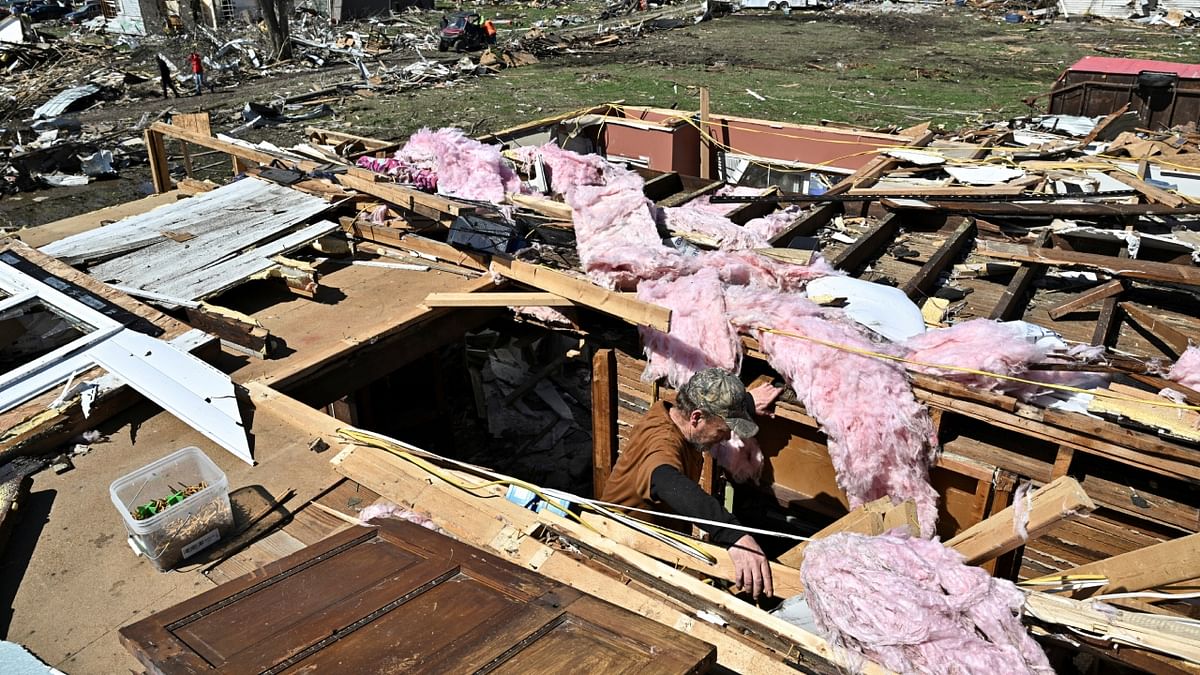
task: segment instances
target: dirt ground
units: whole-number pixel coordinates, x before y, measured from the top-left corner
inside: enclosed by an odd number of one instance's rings
[[[1148,28],[1125,22],[1064,22],[1008,25],[997,13],[934,5],[881,3],[791,13],[740,13],[672,30],[653,32],[606,47],[577,47],[532,66],[406,91],[348,89],[332,104],[333,117],[246,130],[238,135],[249,141],[267,140],[285,147],[300,141],[305,124],[390,140],[402,139],[422,126],[453,125],[478,133],[606,101],[623,100],[628,104],[697,109],[699,85],[711,88],[714,112],[810,123],[825,119],[869,126],[909,126],[928,119],[952,129],[1029,113],[1022,98],[1047,92],[1058,74],[1075,59],[1088,54],[1194,61],[1194,34],[1186,29]],[[128,87],[122,98],[102,103],[78,115],[85,130],[140,136],[133,128],[140,121],[178,112],[210,111],[214,132],[227,132],[242,124],[241,108],[248,102],[267,104],[283,98],[359,81],[356,67],[344,62],[317,69],[290,68],[276,74],[235,81],[217,79],[215,92],[162,100],[156,79]],[[0,225],[12,230],[34,226],[142,196],[150,191],[148,167],[142,164],[121,169],[119,177],[73,188],[50,188],[0,197]],[[152,75],[155,50],[187,51],[186,40],[146,45],[120,56],[118,65]],[[228,178],[228,163],[211,156],[200,165],[199,177]],[[414,51],[398,50],[372,66],[398,67],[418,59]],[[432,53],[419,55],[449,63],[460,55]],[[495,5],[479,6],[483,14],[497,13]]]

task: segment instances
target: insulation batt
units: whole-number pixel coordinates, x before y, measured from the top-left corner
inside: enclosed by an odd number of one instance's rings
[[[692,275],[675,279],[648,280],[638,284],[638,299],[672,309],[670,335],[648,327],[639,327],[649,362],[641,378],[645,381],[653,381],[663,377],[674,387],[682,385],[697,371],[710,367],[717,367],[735,373],[740,369],[740,345],[736,332],[726,319],[724,293],[720,277],[714,268],[705,268]]]
[[[1046,357],[1046,349],[1026,339],[1023,332],[1013,325],[985,319],[975,319],[941,329],[931,330],[908,339],[903,345],[907,350],[906,358],[918,361],[962,367],[1008,375],[1020,375],[1027,370],[1030,363],[1041,361]],[[1007,389],[1012,383],[983,375],[919,366],[911,366],[916,371],[942,377],[987,390]]]
[[[1047,657],[1021,624],[1020,615],[1025,595],[1009,581],[993,578],[984,569],[964,564],[962,556],[937,541],[912,538],[899,529],[880,536],[840,533],[809,543],[800,571],[816,626],[834,645],[868,658],[897,673],[932,673],[992,675],[1016,673],[1053,674]]]
[[[521,192],[521,182],[515,171],[505,163],[498,149],[469,138],[460,129],[446,128],[435,131],[424,128],[411,136],[408,142],[394,155],[397,160],[415,170],[424,169],[435,173],[438,193],[466,199],[489,201],[497,203],[505,201],[507,194]]]
[[[1194,390],[1200,391],[1200,346],[1189,346],[1166,375],[1166,378]]]
[[[782,374],[826,434],[837,480],[853,507],[888,495],[896,502],[914,499],[923,536],[932,536],[937,518],[937,493],[928,483],[928,473],[937,444],[928,410],[916,401],[904,370],[892,362],[845,352],[794,337],[756,330],[763,325],[833,343],[874,350],[878,349],[851,324],[804,298],[756,288],[728,288],[726,298],[729,319],[748,332],[755,332],[771,365]]]

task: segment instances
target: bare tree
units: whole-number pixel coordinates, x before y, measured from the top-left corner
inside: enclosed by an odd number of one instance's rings
[[[292,58],[292,48],[290,40],[289,19],[292,13],[292,0],[258,0],[259,7],[266,22],[272,49],[272,57],[278,61]]]

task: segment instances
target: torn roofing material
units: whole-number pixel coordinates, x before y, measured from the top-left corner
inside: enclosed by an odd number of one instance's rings
[[[65,90],[52,98],[34,111],[33,120],[52,118],[56,117],[70,110],[87,99],[99,93],[101,88],[93,83]]]
[[[216,239],[239,233],[257,233],[257,241],[264,239],[328,208],[329,204],[322,199],[266,181],[250,177],[203,194],[51,243],[41,248],[42,252],[74,265],[99,263],[168,240],[170,235],[186,233],[194,236],[209,235]]]

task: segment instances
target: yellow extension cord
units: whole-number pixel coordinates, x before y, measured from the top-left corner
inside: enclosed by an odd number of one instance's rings
[[[1183,410],[1200,411],[1200,406],[1177,403],[1165,400],[1161,402],[1130,397],[1105,390],[1088,390],[1067,385],[1037,381],[999,373],[959,366],[932,363],[920,361],[827,341],[784,330],[758,326],[748,326],[749,329],[804,340],[835,349],[864,356],[897,362],[909,365],[983,376],[1045,388],[1090,395],[1132,403]]]

